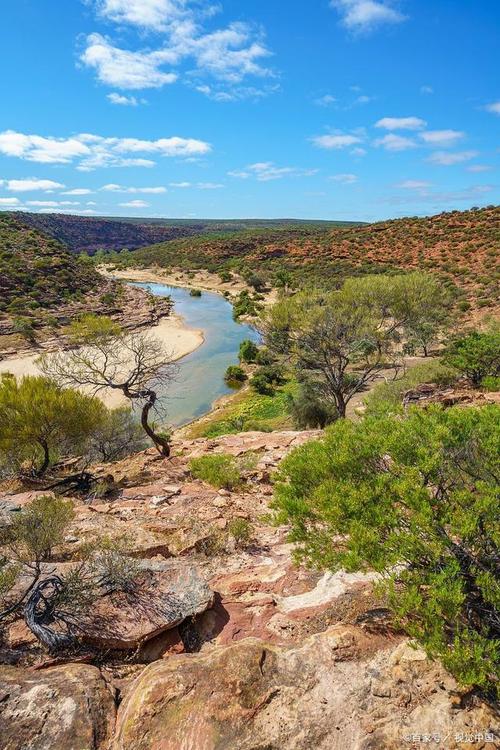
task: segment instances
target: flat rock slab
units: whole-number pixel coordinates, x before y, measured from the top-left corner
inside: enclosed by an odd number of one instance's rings
[[[203,612],[211,606],[213,601],[213,593],[196,568],[188,564],[179,565],[174,561],[157,563],[149,561],[144,564],[135,588],[130,593],[119,591],[100,597],[81,626],[81,636],[84,641],[99,648],[120,649],[133,649],[161,633],[174,628],[188,618]]]
[[[4,750],[105,750],[112,735],[115,717],[114,697],[95,666],[69,664],[64,666],[40,671],[34,671],[0,665],[0,747]]]

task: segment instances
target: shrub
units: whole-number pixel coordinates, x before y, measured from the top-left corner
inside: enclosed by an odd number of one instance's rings
[[[474,385],[478,386],[486,376],[500,376],[500,327],[486,332],[473,331],[465,336],[460,337],[451,343],[443,359],[447,363],[469,378]]]
[[[74,515],[72,503],[49,495],[41,495],[24,508],[9,529],[9,535],[16,550],[16,556],[20,558],[27,563],[37,563],[43,560],[50,560],[53,548],[63,542],[66,530]]]
[[[275,360],[271,352],[266,348],[262,348],[258,350],[255,359],[255,363],[261,366],[265,366],[273,364]]]
[[[265,375],[260,372],[258,372],[251,378],[250,383],[257,393],[261,395],[273,395],[275,390],[272,383],[268,379]]]
[[[202,296],[202,294],[201,290],[193,288],[193,289],[190,290],[190,296],[192,297],[196,297],[198,298]]]
[[[241,518],[234,518],[229,524],[228,531],[235,541],[236,545],[243,547],[249,543],[253,534],[253,528],[251,523],[247,519]]]
[[[294,422],[294,426],[298,429],[323,428],[332,423],[338,417],[334,405],[326,403],[312,383],[305,382],[300,384],[298,395],[293,396],[289,395],[289,410]]]
[[[500,377],[490,376],[486,376],[488,377],[483,378],[481,382],[481,388],[488,392],[493,392],[500,391]]]
[[[240,343],[239,352],[239,359],[244,362],[249,363],[255,362],[258,352],[258,348],[256,344],[252,341],[247,339]]]
[[[237,462],[233,456],[226,454],[214,454],[192,459],[190,463],[190,469],[193,476],[217,488],[231,490],[241,485],[242,481],[240,471]]]
[[[225,380],[227,384],[236,384],[240,385],[242,383],[247,379],[247,375],[241,367],[236,365],[231,365],[226,369],[225,376]]]
[[[309,443],[293,451],[280,465],[273,504],[278,522],[291,524],[291,541],[297,542],[297,555],[319,568],[354,571],[370,569],[382,575],[382,585],[397,622],[425,648],[430,657],[438,657],[462,684],[492,691],[500,669],[500,606],[497,551],[500,538],[498,510],[498,427],[500,408],[492,405],[481,408],[415,409],[406,417],[367,418],[357,423],[340,420],[326,430],[324,440]]]

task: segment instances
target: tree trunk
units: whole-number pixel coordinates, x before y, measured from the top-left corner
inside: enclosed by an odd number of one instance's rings
[[[25,606],[24,613],[26,624],[39,641],[51,652],[70,647],[74,642],[74,637],[68,633],[56,632],[48,626],[53,620],[53,602],[62,587],[62,580],[57,576],[53,576],[40,582],[33,591]]]
[[[141,424],[146,434],[150,437],[159,453],[165,457],[169,457],[171,452],[169,440],[162,436],[157,434],[150,425],[148,420],[150,411],[153,407],[156,401],[157,397],[155,393],[151,392],[147,401],[142,408],[141,417]]]
[[[42,464],[36,472],[37,476],[43,476],[49,467],[50,461],[49,447],[46,441],[40,441],[40,445],[42,448],[44,456],[43,459]]]

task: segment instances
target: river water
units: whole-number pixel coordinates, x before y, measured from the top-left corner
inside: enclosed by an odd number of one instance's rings
[[[169,296],[175,304],[174,311],[183,318],[189,327],[202,330],[205,341],[199,348],[178,362],[178,373],[174,382],[170,384],[166,395],[167,417],[165,421],[173,427],[178,427],[210,411],[214,401],[220,397],[231,392],[224,382],[224,376],[227,366],[238,363],[238,352],[241,341],[248,339],[258,342],[259,334],[249,325],[236,323],[232,317],[232,305],[221,295],[209,292],[202,292],[202,297],[191,297],[187,289],[155,283],[134,283],[134,285],[147,289],[153,294],[159,296]]]

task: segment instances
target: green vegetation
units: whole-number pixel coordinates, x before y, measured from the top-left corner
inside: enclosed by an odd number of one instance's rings
[[[473,385],[479,386],[484,378],[500,376],[500,327],[498,326],[486,332],[473,331],[464,336],[460,336],[449,346],[443,360],[470,379]]]
[[[247,363],[251,363],[255,362],[259,350],[256,344],[252,341],[247,339],[241,342],[239,349],[239,357],[240,361]]]
[[[235,365],[231,365],[226,369],[225,376],[225,382],[230,386],[240,386],[247,380],[247,376],[244,370],[239,366]]]
[[[16,330],[29,339],[33,332],[33,323],[42,324],[45,311],[57,308],[61,303],[82,300],[88,292],[98,287],[101,281],[93,266],[71,255],[59,242],[21,224],[18,218],[7,214],[0,214],[0,318],[2,313],[16,319]]]
[[[290,393],[288,406],[295,429],[307,429],[324,428],[331,423],[337,418],[337,412],[334,406],[326,402],[316,384],[306,379],[299,383],[298,392],[294,395]]]
[[[417,273],[390,277],[376,276],[347,280],[341,288],[333,292],[303,291],[292,297],[285,297],[262,315],[267,347],[277,355],[293,362],[298,374],[307,376],[321,394],[326,404],[335,409],[339,417],[345,417],[347,406],[354,396],[365,389],[383,372],[400,370],[402,357],[396,345],[402,340],[425,328],[427,346],[431,338],[434,327],[439,325],[446,312],[446,302],[440,294],[438,282],[424,274]]]
[[[203,295],[202,294],[201,290],[193,288],[193,289],[190,290],[190,296],[192,297],[199,298]]]
[[[489,405],[480,409],[441,408],[413,409],[407,417],[367,418],[357,423],[341,419],[327,429],[323,439],[296,449],[280,465],[274,503],[277,522],[291,525],[291,540],[297,543],[298,557],[320,568],[376,571],[382,575],[382,585],[397,622],[435,658],[439,658],[461,683],[494,693],[498,683],[500,660],[500,590],[498,580],[498,548],[500,541],[498,506],[499,407]]]
[[[217,488],[222,489],[233,490],[242,484],[241,474],[240,469],[236,460],[233,456],[226,454],[212,454],[193,459],[190,461],[190,469],[193,476]]]
[[[402,402],[404,394],[408,391],[422,384],[435,384],[439,386],[447,386],[453,384],[458,378],[458,371],[437,361],[433,361],[412,367],[402,376],[392,381],[379,383],[365,399],[366,409],[366,414],[371,416],[382,415],[389,413],[398,413],[402,411]]]
[[[253,528],[251,523],[247,519],[241,518],[235,518],[229,523],[228,530],[229,534],[234,540],[237,547],[246,547],[250,542],[253,535]]]

